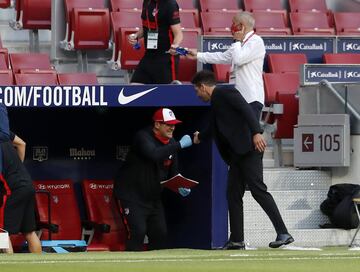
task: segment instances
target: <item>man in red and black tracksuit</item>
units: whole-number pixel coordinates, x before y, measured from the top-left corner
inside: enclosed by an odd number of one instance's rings
[[[144,56],[137,67],[131,79],[131,83],[156,84],[167,84],[177,79],[177,70],[179,57],[176,53],[176,49],[180,44],[183,38],[180,22],[179,11],[179,7],[176,0],[144,0],[141,18],[142,18],[142,28],[135,34],[129,35],[128,39],[130,43],[134,45],[139,38],[144,38],[144,42],[146,51]]]
[[[10,235],[13,234],[23,233],[29,247],[29,251],[33,253],[41,253],[41,246],[40,241],[35,232],[36,228],[35,215],[35,201],[34,197],[35,193],[31,178],[19,156],[13,142],[20,138],[9,130],[9,123],[7,113],[5,106],[1,103],[0,108],[0,166],[1,181],[0,179],[1,202],[2,218],[0,218],[0,227],[8,231]],[[10,243],[9,253],[14,252]]]
[[[154,125],[141,130],[135,135],[134,142],[127,156],[126,160],[115,178],[115,183],[114,190],[116,198],[119,200],[122,211],[129,233],[126,243],[126,251],[141,251],[143,247],[145,235],[147,235],[149,240],[148,249],[161,249],[166,248],[167,232],[167,228],[163,206],[161,199],[161,194],[162,188],[160,182],[168,179],[178,174],[178,168],[177,151],[192,145],[192,141],[189,135],[184,135],[179,142],[173,139],[173,132],[175,128],[175,124],[180,123],[170,109],[161,108],[153,115]],[[179,188],[179,194],[185,196],[190,193],[190,189]]]

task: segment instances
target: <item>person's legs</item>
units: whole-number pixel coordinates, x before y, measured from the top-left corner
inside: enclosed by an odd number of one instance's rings
[[[32,253],[42,253],[42,248],[41,243],[38,237],[35,232],[36,231],[31,231],[33,232],[25,233],[24,232],[24,236],[26,240],[28,243],[29,251]]]
[[[234,242],[244,242],[244,230],[243,207],[243,197],[245,189],[245,185],[242,179],[240,170],[238,166],[238,162],[234,160],[230,163],[228,174],[227,192],[228,210],[229,208],[230,234],[230,240]]]
[[[128,232],[129,230],[128,238],[126,242],[126,251],[142,251],[143,249],[144,240],[147,229],[147,225],[148,209],[137,204],[129,201],[121,200],[122,209],[128,225]]]
[[[148,219],[148,228],[149,248],[150,250],[159,249],[163,249],[167,247],[167,227],[163,206],[161,201],[160,199],[152,210],[151,214]]]
[[[271,194],[267,191],[267,187],[263,181],[263,171],[262,160],[263,154],[256,151],[253,151],[246,154],[242,161],[241,166],[244,177],[251,193],[254,198],[259,204],[266,213],[271,221],[276,230],[277,234],[282,234],[287,233],[287,229],[284,223],[277,206]]]

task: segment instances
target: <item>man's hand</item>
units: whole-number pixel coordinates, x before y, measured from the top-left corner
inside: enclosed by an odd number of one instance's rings
[[[253,141],[255,148],[255,150],[258,150],[260,152],[264,152],[266,147],[266,142],[263,137],[260,133],[258,133],[253,136]]]
[[[128,36],[128,41],[131,45],[135,45],[136,44],[138,40],[138,36],[137,33],[133,33],[129,35]]]
[[[188,196],[191,192],[191,189],[189,188],[180,187],[179,189],[178,187],[178,191],[180,195],[184,197]]]
[[[179,142],[182,149],[188,147],[190,147],[192,145],[192,141],[190,136],[188,135],[184,135],[180,140]]]
[[[199,131],[195,131],[197,132],[194,132],[193,137],[193,143],[196,144],[200,144],[199,135],[200,134]]]
[[[188,54],[185,56],[189,59],[197,59],[197,49],[188,49]]]

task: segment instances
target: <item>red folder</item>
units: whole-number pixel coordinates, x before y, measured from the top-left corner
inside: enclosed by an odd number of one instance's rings
[[[198,182],[184,177],[180,174],[177,174],[177,175],[167,180],[160,182],[160,183],[169,189],[177,193],[178,193],[178,189],[182,187],[185,188],[191,188],[197,185],[198,183]]]

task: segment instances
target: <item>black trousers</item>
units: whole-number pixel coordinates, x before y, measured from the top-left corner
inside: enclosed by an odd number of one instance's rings
[[[131,83],[156,84],[168,84],[177,79],[178,68],[179,60],[179,56],[175,56],[168,54],[164,53],[162,54],[145,54],[138,65],[131,79]]]
[[[236,242],[244,241],[244,226],[243,197],[246,185],[247,185],[252,195],[269,217],[276,230],[277,234],[287,233],[287,229],[283,221],[277,206],[273,198],[269,192],[267,192],[267,187],[263,181],[263,170],[262,161],[263,153],[256,151],[251,151],[243,155],[234,155],[229,165],[227,191],[227,196],[229,212],[230,226],[231,235],[230,236],[230,240]]]
[[[162,201],[160,200],[149,203],[145,206],[134,202],[124,200],[120,200],[124,216],[126,220],[129,233],[126,243],[126,251],[142,251],[144,248],[144,239],[146,234],[149,240],[148,247],[149,250],[159,249],[163,249],[167,247],[167,228],[163,206]]]

